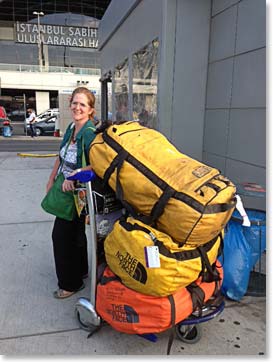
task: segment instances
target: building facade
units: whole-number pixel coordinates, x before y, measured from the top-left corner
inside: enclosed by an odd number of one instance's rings
[[[98,50],[97,28],[100,20],[111,0],[94,0],[88,1],[80,0],[76,2],[68,0],[64,1],[2,0],[0,6],[0,102],[6,109],[9,116],[12,120],[24,119],[26,107],[33,107],[38,114],[49,108],[60,108],[62,115],[61,119],[65,124],[69,115],[66,110],[68,96],[77,85],[85,85],[96,94],[98,99],[97,112],[100,113],[100,56]]]
[[[128,119],[136,119],[163,132],[176,146],[180,151],[217,168],[237,184],[249,182],[265,187],[266,181],[266,0],[112,0],[99,24],[99,49],[101,54],[102,78],[104,86],[103,103],[107,105],[106,97],[108,87],[112,90],[112,106],[113,120]],[[254,197],[244,196],[245,206],[264,209],[266,205],[265,197]]]

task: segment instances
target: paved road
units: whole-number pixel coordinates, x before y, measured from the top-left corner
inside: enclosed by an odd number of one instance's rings
[[[33,139],[29,136],[25,135],[24,130],[24,122],[12,122],[13,130],[13,135],[10,137],[6,137],[0,136],[0,152],[17,152],[50,151],[48,152],[54,151],[54,152],[58,151],[60,142],[61,142],[61,138],[57,138],[53,136],[43,136],[37,137]]]
[[[45,136],[37,137],[33,139],[29,136],[15,136],[10,137],[6,137],[0,136],[0,152],[17,152],[40,151],[46,151],[50,152],[54,151],[54,152],[58,151],[60,143],[62,139],[51,136]]]

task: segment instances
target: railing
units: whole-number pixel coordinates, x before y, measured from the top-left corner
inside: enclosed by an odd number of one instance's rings
[[[80,75],[96,75],[100,76],[102,74],[101,73],[100,69],[92,68],[83,68],[69,67],[47,66],[32,65],[16,64],[1,64],[0,62],[0,71],[6,71],[27,72],[39,72],[60,73],[70,73]]]

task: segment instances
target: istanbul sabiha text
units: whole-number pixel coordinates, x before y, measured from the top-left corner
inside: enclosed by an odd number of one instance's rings
[[[42,42],[46,45],[57,45],[61,46],[82,47],[97,48],[98,44],[97,35],[97,28],[81,27],[68,26],[54,25],[40,25],[40,27],[36,24],[30,24],[16,22],[15,26],[16,42],[21,43],[28,43],[33,44],[37,43]]]

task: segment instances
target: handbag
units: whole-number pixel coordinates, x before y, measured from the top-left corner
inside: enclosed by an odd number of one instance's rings
[[[83,208],[79,209],[77,202],[77,195],[72,191],[62,192],[62,184],[65,178],[62,172],[63,162],[61,163],[59,173],[55,180],[53,185],[47,193],[43,199],[41,203],[41,207],[48,213],[52,214],[58,217],[66,220],[71,221],[75,218],[78,213],[79,217]],[[82,167],[86,167],[86,161],[84,151],[84,141],[82,137]],[[71,132],[71,136],[67,144],[64,155],[64,160],[72,136]],[[87,127],[89,128],[95,130],[91,127]]]
[[[65,179],[62,172],[63,162],[61,163],[59,173],[56,178],[52,186],[47,193],[41,202],[41,206],[46,212],[68,221],[72,221],[76,216],[77,212],[74,200],[74,196],[73,191],[69,191],[65,192],[62,191],[62,185]],[[71,138],[70,138],[65,149],[64,158],[67,152],[68,146],[70,142]]]
[[[61,171],[55,180],[53,185],[47,193],[43,199],[41,203],[41,207],[48,213],[52,214],[60,218],[70,221],[72,221],[76,215],[76,209],[74,201],[74,196],[72,191],[64,192],[62,190],[62,185],[65,179],[63,174]]]

